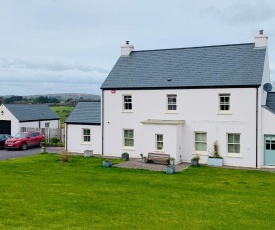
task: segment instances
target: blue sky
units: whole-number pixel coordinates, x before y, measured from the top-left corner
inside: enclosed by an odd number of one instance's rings
[[[127,40],[134,45],[136,50],[175,48],[254,42],[254,38],[260,29],[269,37],[268,41],[271,76],[275,80],[275,0],[229,0],[225,1],[213,0],[195,0],[191,1],[183,0],[118,0],[114,1],[100,0],[0,0],[0,95],[26,95],[60,93],[85,93],[100,94],[100,86],[119,57],[120,53],[120,46]]]

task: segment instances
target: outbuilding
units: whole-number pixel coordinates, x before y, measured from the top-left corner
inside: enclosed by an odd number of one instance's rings
[[[60,119],[48,105],[44,104],[2,104],[0,107],[0,133],[14,135],[20,131],[24,131],[28,128],[60,128]]]
[[[66,150],[71,152],[82,153],[86,150],[92,150],[94,154],[101,154],[101,147],[102,149],[101,142],[102,135],[101,128],[101,102],[79,102],[75,108],[66,121]]]

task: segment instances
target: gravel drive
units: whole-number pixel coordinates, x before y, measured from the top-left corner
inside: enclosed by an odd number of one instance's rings
[[[161,171],[165,172],[166,168],[166,165],[149,163],[145,163],[140,160],[142,159],[130,158],[129,161],[127,161],[114,165],[114,167],[127,168],[139,169],[143,169],[153,171]],[[182,171],[190,166],[190,163],[181,163],[177,165],[175,165],[175,171],[178,172]]]
[[[30,148],[24,151],[20,150],[12,150],[0,149],[0,160],[4,160],[13,158],[17,158],[27,156],[35,155],[41,153],[41,148],[39,147],[33,147],[35,148]],[[47,147],[47,152],[54,153],[59,153],[63,151],[64,151],[64,147]]]

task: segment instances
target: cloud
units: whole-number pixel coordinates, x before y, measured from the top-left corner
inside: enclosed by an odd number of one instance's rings
[[[109,71],[105,69],[99,67],[95,67],[87,65],[79,64],[66,64],[58,62],[52,63],[39,63],[31,62],[20,59],[18,59],[10,61],[4,58],[0,58],[0,68],[8,70],[19,69],[40,70],[45,70],[49,71],[58,72],[72,70],[76,70],[82,72],[91,72],[108,73]]]
[[[100,87],[107,76],[109,71],[103,68],[80,64],[48,63],[41,63],[31,62],[19,59],[10,61],[5,58],[0,58],[0,78],[1,84],[0,91],[0,95],[24,95],[43,94],[68,92],[100,94]]]
[[[261,1],[256,3],[244,2],[240,2],[236,4],[230,6],[226,8],[219,8],[215,6],[206,7],[201,10],[201,15],[205,17],[211,17],[216,20],[221,20],[228,24],[235,25],[239,25],[248,24],[252,25],[256,23],[262,23],[270,20],[275,18],[275,10],[272,5],[265,1]]]

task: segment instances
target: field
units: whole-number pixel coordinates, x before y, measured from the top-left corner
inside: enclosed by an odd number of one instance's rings
[[[60,122],[62,127],[64,127],[64,124],[67,118],[70,114],[73,111],[74,107],[64,106],[52,106],[50,107],[60,118]]]
[[[72,157],[69,163],[61,163],[57,154],[40,154],[38,155],[4,161],[0,161],[0,229],[153,229],[274,229],[275,223],[275,174],[270,172],[254,171],[205,167],[191,167],[179,173],[170,175],[160,172],[115,168],[102,168],[102,158],[87,158],[76,156]]]

